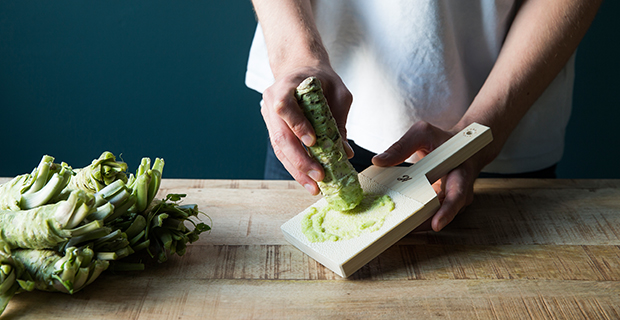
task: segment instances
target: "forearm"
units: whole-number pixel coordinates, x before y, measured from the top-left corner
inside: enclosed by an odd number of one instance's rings
[[[331,67],[327,52],[324,47],[316,26],[310,0],[253,0],[254,7],[264,35],[270,66],[275,79],[274,83],[263,92],[264,105],[261,109],[275,154],[292,176],[312,194],[317,194],[319,190],[316,182],[321,181],[324,177],[324,171],[320,164],[309,157],[304,145],[309,147],[315,145],[316,137],[314,130],[300,108],[294,93],[298,85],[309,76],[313,76],[320,80],[323,91],[342,137],[346,140],[346,131],[344,126],[352,98],[350,93],[340,78]],[[344,146],[348,156],[352,157],[352,151]]]
[[[497,156],[511,133],[528,110],[562,69],[576,49],[595,16],[601,0],[558,0],[554,1],[526,0],[519,9],[495,64],[487,79],[466,113],[452,131],[456,132],[472,122],[477,122],[490,126],[494,135],[494,141],[482,154],[482,163],[487,164]]]
[[[316,66],[323,63],[328,63],[329,59],[316,27],[311,6],[310,0],[291,0],[283,1],[261,0],[253,0],[253,4],[264,35],[269,57],[270,65],[276,79],[281,75],[297,67]]]

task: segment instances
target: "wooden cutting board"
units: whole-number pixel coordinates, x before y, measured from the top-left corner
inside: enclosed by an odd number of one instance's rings
[[[489,127],[473,123],[410,167],[399,167],[383,168],[372,166],[359,174],[360,182],[365,193],[390,195],[395,204],[395,208],[385,220],[383,225],[379,230],[363,234],[356,238],[344,240],[319,242],[311,242],[302,231],[302,220],[314,208],[320,209],[328,204],[324,199],[320,200],[282,225],[281,229],[287,241],[323,265],[342,277],[348,277],[413,230],[433,215],[438,209],[440,205],[437,195],[432,187],[432,184],[492,141],[492,135]]]

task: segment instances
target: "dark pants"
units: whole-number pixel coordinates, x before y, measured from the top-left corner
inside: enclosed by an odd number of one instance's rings
[[[264,175],[264,179],[269,180],[292,180],[292,177],[277,158],[270,143],[268,142],[266,161]],[[530,172],[509,174],[489,173],[480,173],[478,178],[528,178],[551,179],[556,178],[556,165],[538,171]],[[351,140],[348,140],[355,153],[354,157],[350,161],[358,173],[362,171],[372,164],[371,159],[376,154],[358,146]],[[401,166],[407,166],[410,164],[401,164]]]

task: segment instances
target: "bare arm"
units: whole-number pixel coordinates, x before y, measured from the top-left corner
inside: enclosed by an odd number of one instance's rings
[[[489,157],[487,163],[497,156],[509,135],[532,105],[536,101],[565,65],[578,46],[595,16],[602,0],[558,0],[554,1],[534,0],[526,0],[521,6],[510,29],[495,65],[477,96],[466,113],[453,131],[455,132],[474,121],[490,125],[495,135],[494,144],[487,150]]]
[[[269,132],[271,142],[276,155],[293,177],[312,194],[317,194],[319,190],[316,181],[321,181],[325,175],[321,166],[310,158],[305,151],[301,142],[309,147],[315,143],[315,135],[310,123],[306,120],[298,106],[294,94],[295,89],[307,76],[316,76],[321,82],[327,99],[342,135],[346,138],[344,126],[352,98],[351,94],[331,67],[328,56],[316,27],[309,0],[289,1],[253,0],[254,7],[264,34],[268,52],[270,65],[276,82],[263,93],[264,104],[261,111]],[[352,156],[350,148],[346,151]]]
[[[494,141],[471,159],[442,179],[440,195],[444,198],[441,207],[432,220],[431,226],[437,232],[453,219],[473,198],[473,183],[480,171],[497,156],[511,133],[525,114],[564,66],[577,47],[592,22],[602,0],[525,0],[519,9],[495,64],[486,81],[465,114],[453,129],[445,132],[424,123],[416,124],[396,143],[382,154],[372,159],[375,164],[383,166],[395,165],[419,150],[429,151],[474,121],[491,127],[494,137]]]

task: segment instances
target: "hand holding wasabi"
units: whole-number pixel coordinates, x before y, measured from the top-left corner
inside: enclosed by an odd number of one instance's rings
[[[308,147],[308,151],[321,165],[326,173],[324,179],[318,183],[320,189],[329,204],[337,210],[350,210],[356,207],[361,201],[364,195],[359,182],[357,173],[349,161],[343,145],[343,141],[322,90],[320,81],[314,77],[308,77],[296,89],[296,98],[305,116],[310,122],[316,133],[316,143]]]
[[[328,102],[342,138],[346,143],[346,131],[344,127],[352,99],[351,95],[338,76],[329,66],[321,66],[317,67],[305,67],[289,69],[276,73],[276,82],[263,93],[263,101],[261,111],[269,134],[271,145],[277,159],[294,179],[314,196],[320,192],[317,182],[324,179],[324,170],[319,163],[310,157],[304,147],[316,144],[316,134],[311,124],[304,115],[295,96],[296,88],[303,80],[312,75],[321,80],[323,92]],[[345,143],[345,150],[348,158],[353,156],[352,150]]]

